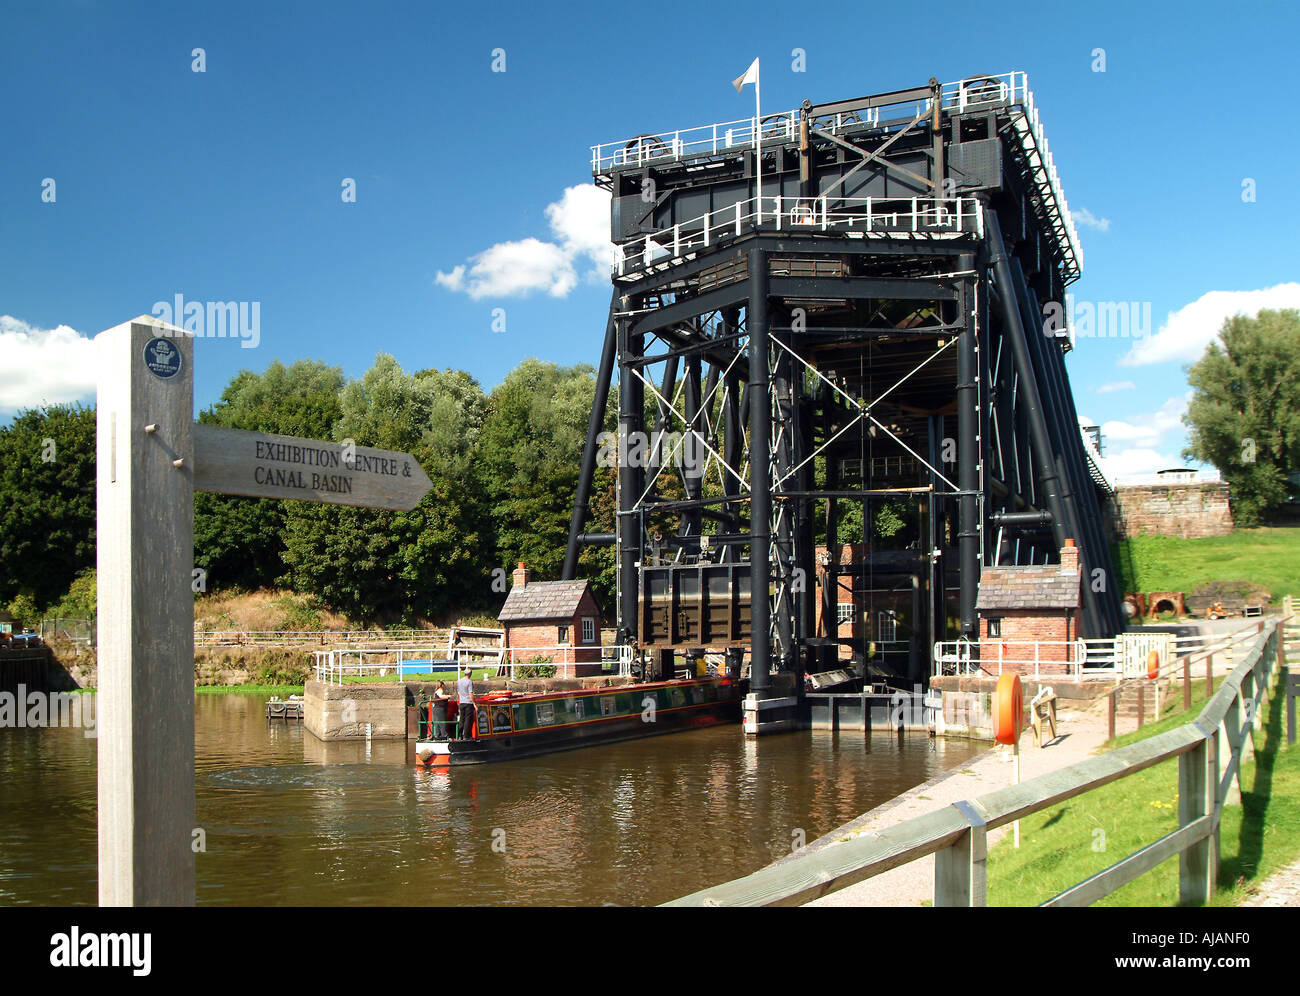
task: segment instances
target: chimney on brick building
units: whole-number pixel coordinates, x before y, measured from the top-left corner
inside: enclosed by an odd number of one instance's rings
[[[529,580],[530,574],[522,560],[512,574],[512,582],[514,587],[519,588],[525,587]]]
[[[1063,547],[1060,552],[1060,565],[1062,573],[1078,573],[1079,567],[1079,552],[1073,538],[1065,538]]]

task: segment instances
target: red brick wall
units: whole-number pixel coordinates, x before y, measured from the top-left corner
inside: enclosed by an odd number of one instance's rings
[[[989,673],[999,673],[999,662],[1003,661],[1001,671],[1033,675],[1035,668],[1034,663],[1036,642],[1039,674],[1065,674],[1069,672],[1070,648],[1065,643],[1078,638],[1078,610],[983,610],[980,620],[980,656],[982,668]],[[1001,618],[1001,637],[991,637],[988,633],[988,617]]]
[[[543,657],[555,664],[557,677],[582,677],[601,673],[600,625],[601,617],[593,597],[588,592],[580,602],[574,617],[568,621],[569,632],[567,645],[559,647],[559,622],[504,622],[507,663],[526,664],[538,657]],[[583,645],[581,620],[585,615],[594,618],[594,642]]]

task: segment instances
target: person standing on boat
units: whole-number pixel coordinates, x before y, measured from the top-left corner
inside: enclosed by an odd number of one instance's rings
[[[471,677],[471,669],[467,667],[457,682],[458,714],[458,739],[471,739],[476,708],[473,699],[473,685]]]

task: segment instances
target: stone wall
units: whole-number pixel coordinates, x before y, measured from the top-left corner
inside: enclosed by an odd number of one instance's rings
[[[329,685],[312,680],[306,683],[304,693],[304,727],[320,740],[366,739],[368,724],[372,739],[403,739],[407,738],[406,686],[401,683]]]
[[[1157,535],[1190,538],[1227,535],[1232,531],[1233,523],[1229,505],[1229,487],[1224,482],[1158,485],[1123,486],[1116,488],[1114,532],[1117,539],[1146,535]]]

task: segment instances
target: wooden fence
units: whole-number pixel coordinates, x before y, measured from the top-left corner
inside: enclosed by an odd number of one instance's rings
[[[1179,895],[1183,904],[1205,904],[1213,893],[1219,858],[1219,826],[1224,804],[1239,777],[1243,750],[1253,749],[1253,731],[1261,725],[1260,702],[1267,694],[1284,652],[1280,620],[1266,620],[1237,665],[1195,720],[1181,727],[1033,779],[843,842],[805,853],[731,882],[698,892],[667,904],[691,906],[800,905],[931,854],[935,857],[934,906],[985,906],[987,897],[987,838],[988,832],[1171,759],[1178,759],[1178,828],[1047,901],[1044,906],[1088,906],[1170,858],[1179,857]]]

